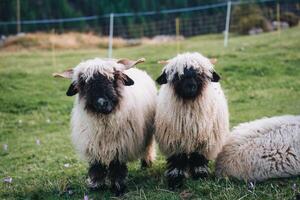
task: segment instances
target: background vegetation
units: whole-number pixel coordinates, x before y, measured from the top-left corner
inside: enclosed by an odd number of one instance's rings
[[[119,17],[114,17],[114,35],[126,38],[152,37],[156,35],[175,35],[175,17],[180,18],[180,35],[188,36],[211,33],[219,33],[224,32],[227,7],[226,4],[227,0],[154,0],[150,1],[146,0],[84,0],[61,0],[57,1],[49,0],[20,0],[21,10],[20,9],[21,20],[31,20],[56,19],[89,16],[100,16],[96,19],[87,21],[64,22],[56,23],[34,24],[22,24],[22,32],[50,31],[53,29],[60,33],[67,31],[92,31],[102,35],[108,35],[109,25],[109,18],[100,17],[112,13],[124,13],[131,12],[135,13],[147,11],[156,11],[158,14],[143,16],[139,15]],[[295,25],[299,22],[300,8],[300,0],[285,0],[271,1],[262,3],[258,0],[241,0],[247,3],[232,7],[232,14],[231,19],[234,31],[244,34],[248,32],[250,28],[262,28],[265,32],[271,29],[266,26],[276,19],[276,9],[277,3],[280,3],[280,8],[282,16],[281,20],[288,21],[290,25]],[[0,0],[0,21],[5,22],[16,21],[16,4],[17,0]],[[210,5],[216,3],[225,3],[224,6],[191,12],[163,14],[159,11],[166,9],[184,8],[205,5]],[[3,34],[7,35],[16,33],[16,25],[0,25],[0,35]],[[289,11],[288,15],[284,14]]]
[[[109,199],[113,195],[108,191],[92,192],[87,189],[85,183],[87,165],[79,160],[72,147],[70,139],[69,121],[73,98],[64,96],[70,81],[52,78],[51,74],[76,65],[82,60],[99,56],[106,57],[107,53],[105,49],[79,49],[77,50],[60,50],[54,53],[50,50],[22,51],[13,53],[0,51],[0,171],[0,199],[83,199],[84,195],[94,199]],[[221,83],[227,96],[231,115],[230,119],[231,127],[239,123],[260,118],[266,116],[300,113],[300,26],[279,33],[275,32],[252,36],[235,37],[231,39],[227,49],[223,49],[223,35],[215,35],[194,37],[181,42],[181,51],[198,51],[209,57],[215,57],[219,59],[215,69],[223,76]],[[144,171],[140,170],[138,161],[129,164],[128,191],[125,195],[124,199],[207,199],[293,199],[299,192],[300,178],[273,180],[258,184],[253,188],[248,188],[244,182],[227,179],[218,179],[213,175],[214,169],[214,162],[210,163],[211,176],[206,180],[194,181],[188,180],[182,189],[175,191],[169,191],[165,184],[164,174],[165,163],[163,155],[159,155],[152,169]],[[113,52],[116,58],[127,57],[133,59],[146,56],[147,62],[138,66],[145,70],[155,79],[163,67],[157,64],[157,60],[167,59],[176,55],[176,43],[155,45],[143,45],[136,47],[119,48]],[[12,177],[12,183],[6,183],[2,181],[6,177]]]

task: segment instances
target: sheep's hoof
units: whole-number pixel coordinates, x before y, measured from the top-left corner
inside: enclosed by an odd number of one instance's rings
[[[192,179],[196,180],[208,177],[209,173],[208,168],[207,166],[200,166],[196,167],[195,167],[191,169],[190,170],[190,174],[192,178]]]
[[[89,189],[94,190],[104,189],[105,187],[105,186],[104,182],[94,181],[90,178],[89,177],[86,181],[87,185]]]
[[[122,182],[114,182],[111,187],[111,191],[116,195],[114,196],[120,197],[118,196],[123,196],[126,190],[126,185]]]
[[[185,174],[183,170],[180,170],[176,168],[175,168],[171,170],[167,170],[165,174],[167,178],[168,186],[171,190],[176,190],[174,189],[179,188],[183,186],[184,178],[185,178]]]
[[[148,161],[148,163],[145,159],[141,159],[141,169],[143,169],[150,168],[152,165],[153,164],[152,161]]]
[[[253,181],[249,180],[248,182],[247,180],[247,186],[248,190],[253,191],[255,188],[255,183],[256,185],[255,181]]]

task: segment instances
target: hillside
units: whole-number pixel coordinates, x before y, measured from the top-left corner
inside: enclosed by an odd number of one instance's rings
[[[0,52],[0,143],[1,147],[0,152],[0,178],[12,177],[12,183],[0,183],[0,199],[83,199],[85,194],[94,199],[109,198],[113,195],[109,191],[91,192],[85,186],[86,164],[79,160],[72,147],[70,140],[69,119],[73,98],[64,95],[70,83],[66,80],[60,80],[52,78],[51,74],[76,65],[82,60],[98,56],[106,57],[107,53],[106,49],[78,49],[74,50],[40,51]],[[246,121],[268,116],[287,114],[300,114],[300,26],[279,33],[275,32],[254,36],[232,37],[229,42],[229,48],[223,48],[223,35],[209,35],[191,38],[180,42],[180,51],[198,51],[209,57],[216,57],[219,61],[216,67],[222,78],[221,82],[229,102],[231,126]],[[291,199],[300,192],[300,178],[273,180],[256,185],[253,190],[248,190],[247,185],[243,182],[225,179],[218,180],[213,176],[214,162],[210,163],[211,176],[207,180],[199,181],[188,180],[182,189],[174,192],[167,189],[164,177],[164,158],[160,155],[152,168],[146,171],[139,170],[139,162],[130,163],[129,169],[128,185],[129,189],[124,198],[129,199],[227,199]],[[162,67],[156,61],[170,58],[176,55],[176,43],[118,48],[112,54],[118,58],[126,57],[134,59],[144,57],[148,60],[139,67],[145,70],[154,78],[158,76]]]

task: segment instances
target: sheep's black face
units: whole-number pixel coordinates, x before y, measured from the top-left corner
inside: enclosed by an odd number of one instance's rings
[[[79,90],[79,95],[84,98],[85,98],[86,102],[86,109],[91,112],[96,113],[108,114],[111,113],[118,103],[119,101],[119,95],[117,90],[116,85],[113,80],[109,80],[108,78],[101,74],[95,74],[89,81],[84,84],[79,84],[84,86]]]
[[[207,82],[208,81],[206,76],[199,74],[196,69],[190,68],[185,68],[183,74],[181,75],[176,74],[173,80],[172,81],[174,88],[175,92],[180,98],[187,99],[193,99],[200,95]]]
[[[76,91],[79,92],[80,99],[84,99],[86,104],[85,109],[89,112],[96,114],[109,114],[115,109],[119,102],[121,97],[121,93],[120,91],[123,85],[132,85],[135,83],[130,78],[121,72],[117,72],[113,80],[108,78],[105,76],[99,73],[96,74],[86,82],[80,75],[79,79],[77,83],[73,88],[76,88]],[[68,92],[70,91],[71,85]]]
[[[210,82],[217,82],[220,80],[220,76],[214,71],[212,71],[212,76],[205,75],[204,73],[200,74],[197,70],[191,67],[189,68],[184,68],[184,73],[180,76],[177,72],[174,76],[172,81],[168,81],[167,74],[165,71],[156,79],[156,82],[161,85],[164,84],[168,84],[168,83],[173,85],[175,92],[176,95],[181,98],[187,100],[194,99],[198,96],[201,95],[206,85]]]

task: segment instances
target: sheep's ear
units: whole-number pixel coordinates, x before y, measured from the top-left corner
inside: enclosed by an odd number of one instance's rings
[[[156,80],[156,81],[159,85],[166,84],[168,82],[167,79],[167,75],[164,70],[163,72]]]
[[[115,80],[121,80],[124,85],[126,86],[130,86],[134,84],[134,81],[128,76],[124,73],[121,73],[123,72],[117,70],[117,71],[114,72],[114,76]]]
[[[122,77],[124,85],[127,86],[129,86],[134,85],[134,81],[129,77],[127,75],[123,73]]]
[[[76,83],[74,82],[72,82],[68,89],[66,93],[67,96],[73,96],[78,93],[78,88],[77,90]]]
[[[121,59],[116,62],[122,64],[123,64],[125,68],[126,69],[124,70],[129,69],[140,63],[141,63],[145,62],[145,58],[141,58],[135,61],[130,60],[126,58],[125,59]]]
[[[211,81],[214,82],[218,82],[221,78],[214,70],[212,73],[212,76]]]
[[[65,72],[57,73],[53,73],[52,76],[57,78],[58,77],[63,78],[72,79],[72,78],[74,71],[73,69],[69,69],[67,70],[63,71]]]
[[[208,60],[210,61],[210,63],[214,65],[217,64],[218,60],[216,58],[212,58]]]

